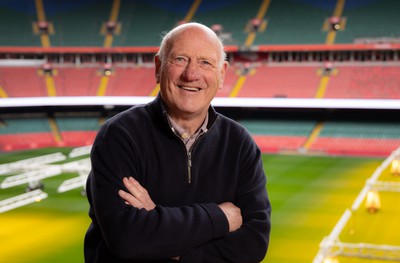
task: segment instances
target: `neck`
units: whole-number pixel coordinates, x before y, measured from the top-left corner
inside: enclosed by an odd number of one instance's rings
[[[181,115],[177,116],[170,114],[170,118],[174,120],[177,124],[188,132],[192,135],[200,128],[206,118],[207,112],[203,113],[205,114],[200,114],[196,116],[194,116],[186,117]]]

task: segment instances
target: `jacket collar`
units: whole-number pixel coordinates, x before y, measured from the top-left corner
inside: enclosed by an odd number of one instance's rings
[[[163,123],[169,127],[168,121],[167,118],[167,113],[166,109],[165,104],[162,99],[160,94],[158,94],[154,100],[149,103],[150,108],[151,106],[152,111],[155,116],[157,120],[163,120]],[[208,112],[209,116],[208,120],[207,129],[211,129],[210,128],[215,121],[217,117],[218,114],[212,105],[209,106]]]

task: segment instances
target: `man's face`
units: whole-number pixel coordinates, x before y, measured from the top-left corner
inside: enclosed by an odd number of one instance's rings
[[[218,89],[222,87],[227,63],[224,62],[221,68],[220,57],[220,52],[216,40],[212,38],[203,31],[197,28],[191,28],[174,37],[170,44],[166,49],[165,59],[156,57],[156,75],[157,83],[160,83],[160,91],[163,99],[167,105],[170,116],[178,118],[183,118],[199,114],[203,114],[207,111],[211,101],[217,93]]]

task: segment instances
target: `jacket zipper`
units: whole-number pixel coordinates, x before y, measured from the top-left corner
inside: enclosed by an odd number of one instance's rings
[[[191,184],[192,178],[191,172],[192,164],[191,155],[191,151],[188,151],[187,155],[188,157],[188,184]]]
[[[187,180],[188,184],[191,184],[192,182],[192,150],[195,145],[201,137],[203,137],[204,134],[208,132],[209,129],[207,129],[207,131],[201,134],[200,135],[195,141],[189,151],[187,151],[188,165],[188,175]],[[171,124],[167,116],[166,117],[166,118],[173,133],[178,139],[182,142],[179,136],[176,134],[174,129],[173,129]],[[185,149],[187,148],[183,145]]]

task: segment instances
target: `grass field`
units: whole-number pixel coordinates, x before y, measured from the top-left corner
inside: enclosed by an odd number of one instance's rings
[[[263,155],[268,182],[268,190],[273,208],[271,241],[267,257],[263,262],[274,263],[308,263],[312,261],[319,249],[319,244],[323,238],[329,234],[345,210],[350,207],[367,180],[384,159],[378,158],[336,157],[288,155]],[[41,202],[29,205],[0,214],[0,262],[83,262],[83,237],[90,222],[87,215],[88,205],[86,199],[80,195],[80,189],[58,194],[55,189],[66,179],[75,175],[68,174],[42,180],[49,197]],[[375,243],[387,242],[392,245],[400,245],[400,229],[399,212],[400,193],[382,194],[382,210],[375,215],[368,214],[362,206],[341,235],[341,241]],[[0,155],[0,164],[41,154],[57,151],[68,153],[70,149],[45,149],[47,150],[4,154]],[[25,186],[0,190],[0,200],[24,191]],[[358,263],[379,261],[340,258],[340,262]],[[395,204],[386,209],[386,202]]]

